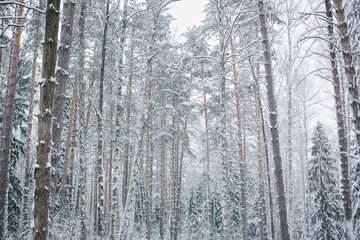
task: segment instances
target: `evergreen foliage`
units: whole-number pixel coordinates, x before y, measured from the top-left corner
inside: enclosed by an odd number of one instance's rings
[[[312,234],[311,239],[320,239],[318,240],[327,239],[342,239],[342,229],[341,224],[342,216],[340,207],[340,197],[336,174],[336,160],[332,157],[330,145],[324,129],[322,125],[318,123],[315,128],[312,139],[311,158],[309,164],[308,176],[309,182],[308,188],[313,200],[313,208],[314,212],[311,218]]]

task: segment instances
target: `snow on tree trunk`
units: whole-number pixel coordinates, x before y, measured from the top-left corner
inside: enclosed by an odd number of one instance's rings
[[[325,0],[326,16],[329,22],[327,27],[328,31],[328,35],[330,42],[329,46],[330,50],[330,57],[332,73],[332,78],[334,85],[335,103],[338,133],[338,140],[340,149],[340,155],[342,179],[341,178],[342,188],[343,204],[345,216],[345,239],[349,240],[353,240],[352,214],[351,191],[348,162],[348,144],[345,129],[345,124],[340,86],[340,81],[336,61],[336,47],[334,43],[334,31],[332,21],[333,21],[332,8],[330,0]],[[337,17],[341,24],[339,31],[342,38],[341,44],[344,51],[349,51],[350,43],[346,42],[347,34],[346,25],[343,14],[344,14],[344,10],[342,7],[341,1],[333,1],[335,2]],[[354,86],[352,81],[354,76],[350,52],[349,54],[344,53],[344,59],[346,67],[346,74],[350,83],[349,88],[350,92],[352,91],[357,91],[357,87]],[[356,102],[359,97],[352,94],[355,92],[351,92],[352,96]],[[358,108],[358,102],[354,108]],[[355,127],[356,125],[356,119],[355,121]]]
[[[4,136],[1,136],[2,138],[0,165],[0,222],[0,238],[6,239],[7,217],[7,203],[8,193],[9,171],[10,147],[12,139],[13,120],[13,116],[15,101],[16,86],[17,80],[16,76],[18,71],[21,35],[22,27],[21,27],[23,19],[18,17],[16,21],[17,26],[14,33],[14,43],[12,49],[12,53],[10,65],[8,82],[6,100],[6,110],[4,122]],[[23,6],[19,6],[17,13],[17,16],[22,17],[24,10]],[[24,3],[24,0],[22,0],[19,2]]]
[[[31,167],[31,153],[32,139],[33,119],[35,87],[36,71],[40,39],[41,15],[37,11],[36,16],[35,36],[34,47],[33,58],[31,78],[31,85],[29,105],[28,127],[27,136],[26,159],[25,178],[24,182],[23,217],[23,226],[28,229],[29,221],[29,203],[30,199],[29,198],[31,175],[30,171]],[[43,0],[39,0],[39,8],[42,9],[43,7]]]
[[[268,239],[267,232],[267,228],[266,205],[265,198],[264,181],[262,152],[261,137],[262,133],[261,126],[262,128],[261,120],[261,116],[260,107],[261,109],[260,100],[260,96],[257,91],[256,87],[254,91],[255,95],[256,108],[257,138],[257,143],[258,165],[258,183],[259,187],[258,188],[259,194],[258,199],[259,197],[258,203],[260,223],[259,225],[260,231],[260,239],[263,240]]]
[[[75,2],[71,0],[64,0],[63,2],[62,17],[60,35],[60,43],[58,49],[58,62],[55,76],[57,84],[54,95],[53,121],[52,132],[53,130],[52,138],[53,146],[51,154],[51,164],[52,168],[51,177],[50,193],[49,220],[50,229],[51,227],[52,229],[55,206],[57,182],[57,171],[60,158],[61,134],[62,136],[64,108],[65,104],[67,83],[69,76],[69,68],[73,30],[73,26],[75,15]],[[67,162],[64,163],[63,174],[67,175]],[[50,231],[50,239],[52,235],[52,231]]]
[[[116,215],[119,208],[118,202],[119,200],[119,195],[120,165],[120,149],[121,123],[122,108],[121,104],[122,90],[123,66],[124,52],[126,35],[127,25],[127,18],[128,0],[125,0],[123,6],[123,12],[121,24],[120,37],[120,41],[118,61],[118,82],[116,86],[117,90],[116,94],[115,113],[115,137],[114,142],[115,146],[114,153],[113,166],[114,166],[112,183],[113,185],[112,207],[111,226],[111,238],[115,240],[116,220]]]
[[[204,116],[205,122],[206,142],[206,170],[207,178],[206,183],[207,181],[207,186],[208,216],[208,220],[210,228],[210,239],[213,239],[213,234],[212,227],[213,223],[212,218],[211,197],[210,174],[210,149],[209,132],[208,115],[207,96],[205,88],[203,91],[204,105]],[[201,78],[203,82],[205,80],[204,75],[203,65],[201,62]]]
[[[166,221],[165,214],[165,201],[166,173],[166,146],[165,137],[161,135],[161,163],[160,170],[161,168],[160,179],[160,195],[161,200],[160,205],[160,225],[159,223],[160,229],[160,239],[164,239],[164,231],[165,233],[164,226]],[[166,127],[166,115],[164,112],[161,118],[161,124],[162,132],[165,132],[164,128]],[[166,95],[167,94],[163,93],[161,99],[162,103],[162,107],[164,108],[166,103]]]
[[[78,113],[79,111],[79,164],[80,166],[78,186],[79,210],[81,230],[80,240],[85,240],[86,238],[87,227],[86,225],[87,221],[86,216],[86,176],[87,167],[85,155],[85,148],[86,132],[87,126],[85,112],[85,95],[87,87],[86,86],[86,82],[84,78],[85,56],[85,33],[86,15],[85,15],[87,7],[86,0],[81,0],[80,5],[79,28],[79,40],[78,61],[78,65],[79,69],[78,73],[79,95],[78,102],[79,108]]]
[[[100,238],[104,238],[106,234],[105,232],[104,215],[104,184],[103,161],[103,145],[104,141],[103,136],[103,124],[105,119],[103,119],[103,112],[104,90],[104,80],[105,68],[106,46],[108,27],[109,19],[110,15],[109,17],[110,0],[107,0],[106,4],[106,8],[104,20],[105,20],[104,24],[102,44],[101,63],[100,71],[100,75],[99,82],[100,80],[99,95],[99,102],[97,112],[97,124],[98,122],[97,131],[98,135],[97,144],[97,160],[98,182],[98,194],[97,198],[98,200],[97,209],[98,213],[97,222],[98,226],[97,233]]]
[[[48,0],[46,10],[45,33],[43,48],[43,55],[42,78],[39,82],[40,86],[40,96],[38,122],[37,160],[35,168],[35,177],[36,181],[35,188],[35,200],[34,215],[35,221],[34,234],[34,238],[40,240],[47,239],[49,230],[49,224],[48,220],[49,216],[49,205],[51,201],[49,198],[51,179],[51,159],[52,137],[53,108],[54,98],[54,92],[56,84],[55,75],[57,48],[58,26],[60,10],[60,0]]]
[[[142,107],[138,113],[136,121],[137,125],[136,128],[137,142],[135,146],[134,152],[134,156],[129,182],[129,191],[127,195],[126,203],[121,221],[120,234],[119,240],[133,239],[134,222],[135,214],[135,199],[136,187],[140,172],[139,159],[143,154],[143,144],[145,136],[146,123],[145,118],[145,111],[144,107]],[[141,101],[141,106],[146,106],[145,105],[143,97],[140,101]]]
[[[264,55],[266,77],[267,89],[268,103],[270,114],[270,129],[272,140],[272,146],[273,150],[274,160],[275,167],[274,172],[276,180],[276,186],[278,198],[278,207],[280,219],[280,224],[281,236],[282,240],[290,240],[288,225],[285,193],[284,180],[281,157],[280,148],[279,135],[277,115],[277,105],[275,99],[274,92],[274,88],[272,68],[271,51],[268,39],[268,31],[266,23],[266,16],[265,9],[263,1],[258,1],[258,6],[259,16],[261,31]]]
[[[247,204],[246,181],[246,166],[243,154],[243,150],[244,148],[242,142],[243,141],[242,132],[241,114],[240,105],[240,100],[238,84],[237,73],[236,65],[235,52],[232,36],[230,36],[230,47],[232,56],[234,88],[235,93],[235,97],[237,122],[237,138],[238,154],[240,166],[240,175],[241,203],[242,226],[242,230],[243,240],[248,238],[247,229],[247,225],[248,212]]]

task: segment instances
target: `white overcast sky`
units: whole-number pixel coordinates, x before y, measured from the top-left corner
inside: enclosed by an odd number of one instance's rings
[[[175,36],[178,37],[185,32],[188,27],[195,25],[199,25],[206,15],[203,13],[205,5],[209,0],[182,0],[178,2],[172,3],[169,11],[175,19],[172,23],[171,26],[172,31]]]

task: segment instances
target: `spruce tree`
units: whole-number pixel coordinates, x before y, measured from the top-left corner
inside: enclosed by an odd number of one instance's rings
[[[309,177],[309,192],[313,201],[313,214],[311,218],[312,234],[311,239],[315,239],[319,240],[324,239],[342,239],[341,214],[339,193],[336,175],[337,168],[336,165],[336,159],[331,156],[330,144],[322,125],[318,123],[315,129],[312,139],[311,158],[309,164],[308,179]]]

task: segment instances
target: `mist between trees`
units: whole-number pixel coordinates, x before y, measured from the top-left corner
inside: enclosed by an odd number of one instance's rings
[[[178,40],[170,30],[173,19],[169,11],[179,0],[12,0],[0,2],[1,37],[0,50],[0,239],[261,239],[342,239],[351,240],[360,239],[360,99],[358,82],[360,5],[358,1],[322,0],[311,1],[291,0],[209,0],[204,9],[205,17],[202,23],[188,28]]]

